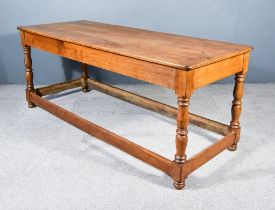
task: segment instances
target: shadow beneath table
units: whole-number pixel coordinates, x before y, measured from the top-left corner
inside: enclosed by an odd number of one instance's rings
[[[83,91],[80,89],[82,88],[76,88],[63,92],[61,92],[45,96],[44,98],[48,100],[56,99],[62,97],[76,93]]]
[[[104,158],[96,156],[90,156],[91,159],[98,164],[112,169],[121,173],[123,173],[132,176],[138,177],[153,184],[161,186],[166,188],[170,188],[172,187],[171,183],[171,179],[168,175],[163,174],[159,176],[154,174],[147,173],[144,171],[125,161],[121,158],[119,158],[109,152],[108,152],[101,147],[98,146],[93,143],[93,139],[91,139],[92,137],[88,135],[86,135],[81,141],[85,144],[86,144],[88,149],[84,152],[82,154],[85,159],[89,156],[88,152],[89,153],[92,151],[96,151],[103,155],[105,157]]]
[[[81,64],[79,62],[69,59],[62,57],[61,58],[62,66],[65,78],[65,81],[74,80],[72,79],[79,78],[81,76],[82,72],[81,68]]]
[[[208,140],[212,143],[214,143],[218,140],[217,138],[210,135],[209,131],[206,130],[198,127],[194,125],[190,124],[188,127],[188,131],[191,132],[195,133],[201,136],[202,136]],[[176,119],[170,117],[164,116],[160,114],[155,112],[149,111],[151,113],[147,113],[153,117],[163,121],[172,125],[175,125],[175,132],[176,130]],[[219,137],[222,138],[222,136]]]
[[[247,170],[242,170],[236,173],[233,169],[250,156],[253,156],[254,153],[262,147],[270,144],[265,141],[261,141],[260,139],[253,138],[252,136],[246,135],[243,131],[243,135],[241,135],[241,139],[238,145],[240,147],[234,152],[224,150],[223,152],[227,152],[234,153],[232,158],[216,169],[214,173],[212,173],[205,177],[199,177],[195,175],[191,174],[187,180],[187,184],[186,189],[197,189],[206,188],[210,187],[214,185],[216,186],[228,182],[235,182],[243,180],[248,180],[271,175],[275,175],[274,169],[262,166],[255,169]],[[249,138],[249,144],[243,143],[241,141]]]

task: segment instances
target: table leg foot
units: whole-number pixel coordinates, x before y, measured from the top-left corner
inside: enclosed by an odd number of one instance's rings
[[[229,151],[236,151],[237,149],[237,144],[234,144],[229,147],[228,148]]]
[[[28,106],[29,108],[33,108],[37,106],[33,103],[31,102],[28,102]]]
[[[185,181],[181,182],[175,181],[175,179],[173,184],[175,189],[180,190],[182,190],[185,186]]]
[[[88,88],[83,88],[82,86],[82,92],[86,93],[90,91],[90,89]]]

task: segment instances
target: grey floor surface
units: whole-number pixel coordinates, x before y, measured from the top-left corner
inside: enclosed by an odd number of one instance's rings
[[[0,85],[0,209],[135,209],[268,209],[275,209],[275,84],[247,84],[243,101],[242,126],[241,142],[236,152],[225,151],[189,176],[184,191],[177,191],[173,189],[171,179],[163,173],[77,129],[39,108],[27,109],[24,97],[24,86],[8,85]],[[85,94],[77,90],[73,90],[71,96],[66,93],[50,97],[52,101],[81,116],[86,118],[162,155],[172,159],[175,151],[175,120],[171,119],[111,97],[99,92],[93,91]],[[198,91],[193,95],[190,108],[192,112],[226,123],[230,122],[230,111],[232,96],[232,85],[212,85]],[[220,136],[190,125],[189,142],[186,154],[190,157],[215,141]],[[149,85],[122,85],[120,87],[176,106],[176,99],[173,91]]]

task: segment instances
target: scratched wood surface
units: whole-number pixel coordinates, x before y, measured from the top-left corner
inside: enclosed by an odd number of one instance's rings
[[[121,26],[106,24],[83,20],[83,21],[66,22],[60,23],[45,24],[30,26],[21,26],[17,28],[23,31],[28,32],[84,46],[130,57],[163,65],[169,66],[175,68],[187,70],[194,69],[248,52],[252,49],[250,46],[203,39],[151,31]]]

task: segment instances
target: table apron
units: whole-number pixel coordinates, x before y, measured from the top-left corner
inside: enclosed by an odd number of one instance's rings
[[[24,44],[29,46],[35,48],[45,51],[67,58],[101,68],[120,74],[154,84],[166,87],[171,89],[175,89],[175,77],[177,69],[171,67],[137,59],[125,56],[104,51],[59,40],[54,39],[31,33],[25,32],[24,39]]]

